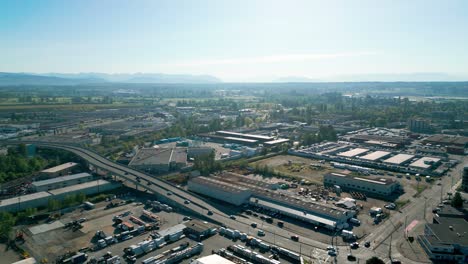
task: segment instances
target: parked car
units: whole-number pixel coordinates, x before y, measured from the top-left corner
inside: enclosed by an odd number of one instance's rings
[[[265,232],[262,230],[258,230],[257,235],[260,236],[265,236]]]
[[[229,218],[235,220],[237,218],[233,215],[228,216],[231,217]]]
[[[370,247],[370,242],[368,241],[367,240],[364,244],[365,247],[368,248]]]
[[[257,227],[257,223],[253,222],[252,224],[251,222],[251,227],[256,228]]]

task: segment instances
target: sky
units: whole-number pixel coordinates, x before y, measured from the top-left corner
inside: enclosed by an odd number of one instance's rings
[[[241,82],[246,81],[270,81],[281,77],[298,76],[319,80],[331,80],[348,76],[364,76],[384,74],[440,73],[455,76],[468,76],[468,1],[462,0],[393,0],[305,1],[207,0],[125,0],[40,0],[1,0],[0,5],[0,72],[63,73],[96,72],[113,73],[133,73],[137,72],[178,74],[213,75],[225,81]]]

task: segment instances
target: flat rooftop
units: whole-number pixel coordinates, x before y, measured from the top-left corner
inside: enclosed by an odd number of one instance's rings
[[[360,154],[367,152],[370,149],[360,148],[355,148],[344,152],[338,153],[338,156],[351,157],[353,157]]]
[[[211,255],[199,258],[200,259],[195,260],[194,264],[235,264],[235,262],[233,262],[216,254],[212,254],[214,255]]]
[[[348,178],[349,180],[353,180],[357,181],[366,182],[374,184],[385,185],[390,185],[396,183],[396,181],[391,179],[374,177],[360,177],[356,176],[348,175],[337,173],[329,173],[324,176],[333,176],[337,177]]]
[[[330,226],[336,226],[336,221],[335,221],[322,217],[309,213],[304,213],[304,211],[299,210],[281,205],[276,203],[270,202],[260,198],[255,198],[253,197],[249,199],[251,203],[255,203],[284,212],[304,218]]]
[[[374,161],[382,158],[387,156],[391,154],[390,152],[384,151],[375,151],[359,158],[362,159],[372,161]]]
[[[53,195],[58,195],[74,191],[77,191],[85,189],[99,186],[103,186],[111,183],[105,180],[94,180],[96,181],[85,182],[87,183],[78,184],[62,188],[53,190],[49,190],[48,192]]]
[[[224,137],[224,139],[229,140],[241,142],[252,143],[257,143],[258,141],[259,140],[252,139],[248,139],[236,137],[232,137],[230,136],[228,137]]]
[[[427,169],[431,167],[433,163],[436,163],[440,161],[440,158],[428,157],[423,157],[414,162],[410,164],[411,167],[415,167],[425,169]]]
[[[270,145],[279,144],[287,142],[289,142],[289,139],[286,139],[283,138],[275,140],[265,142],[264,144]]]
[[[92,176],[88,173],[77,173],[79,174],[75,174],[49,179],[40,181],[32,182],[32,185],[36,187],[45,186],[52,184],[69,181],[76,180],[89,177]]]
[[[250,190],[241,186],[237,185],[234,184],[209,177],[200,176],[190,180],[191,182],[200,184],[202,185],[206,185],[211,186],[222,189],[227,192],[234,193],[232,194],[239,193],[248,191]]]
[[[394,164],[397,165],[401,164],[413,158],[414,156],[415,155],[405,154],[398,154],[390,158],[383,161],[383,162],[388,163]]]
[[[239,137],[245,137],[260,140],[268,140],[270,141],[275,139],[273,137],[260,135],[250,134],[241,133],[226,131],[218,131],[215,133],[221,134],[234,136]]]
[[[442,222],[439,224],[427,224],[427,227],[431,229],[434,234],[433,240],[430,242],[435,242],[439,244],[459,244],[464,246],[468,246],[468,223],[465,219],[461,218],[441,217],[438,219]]]
[[[4,206],[8,206],[13,204],[17,204],[21,202],[26,202],[42,198],[46,198],[50,196],[52,196],[47,192],[41,191],[43,192],[40,192],[24,195],[7,199],[3,200],[0,200],[0,207]]]
[[[42,173],[54,173],[67,169],[74,167],[75,166],[79,164],[72,162],[69,162],[53,167],[43,170]]]
[[[172,154],[172,148],[143,148],[145,149],[140,149],[130,162],[129,165],[146,165],[165,164],[169,164]]]

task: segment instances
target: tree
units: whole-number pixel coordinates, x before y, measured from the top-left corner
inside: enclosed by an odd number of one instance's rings
[[[460,208],[463,207],[463,200],[461,196],[460,192],[456,192],[451,203],[452,206],[456,208]]]
[[[385,262],[379,258],[374,256],[374,257],[371,258],[366,261],[366,264],[385,264]]]
[[[0,238],[4,239],[8,239],[10,235],[12,230],[15,223],[15,218],[10,213],[6,212],[0,212]]]

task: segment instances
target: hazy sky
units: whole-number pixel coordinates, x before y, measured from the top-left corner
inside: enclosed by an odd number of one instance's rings
[[[119,73],[148,72],[206,74],[214,75],[226,81],[268,80],[285,76],[304,76],[312,78],[323,78],[339,75],[388,73],[440,72],[452,74],[468,74],[468,1],[437,0],[364,1],[358,0],[328,1],[274,1],[234,0],[230,1],[212,0],[170,1],[66,0],[51,1],[45,0],[1,0],[0,5],[0,71],[15,72],[96,72]]]

